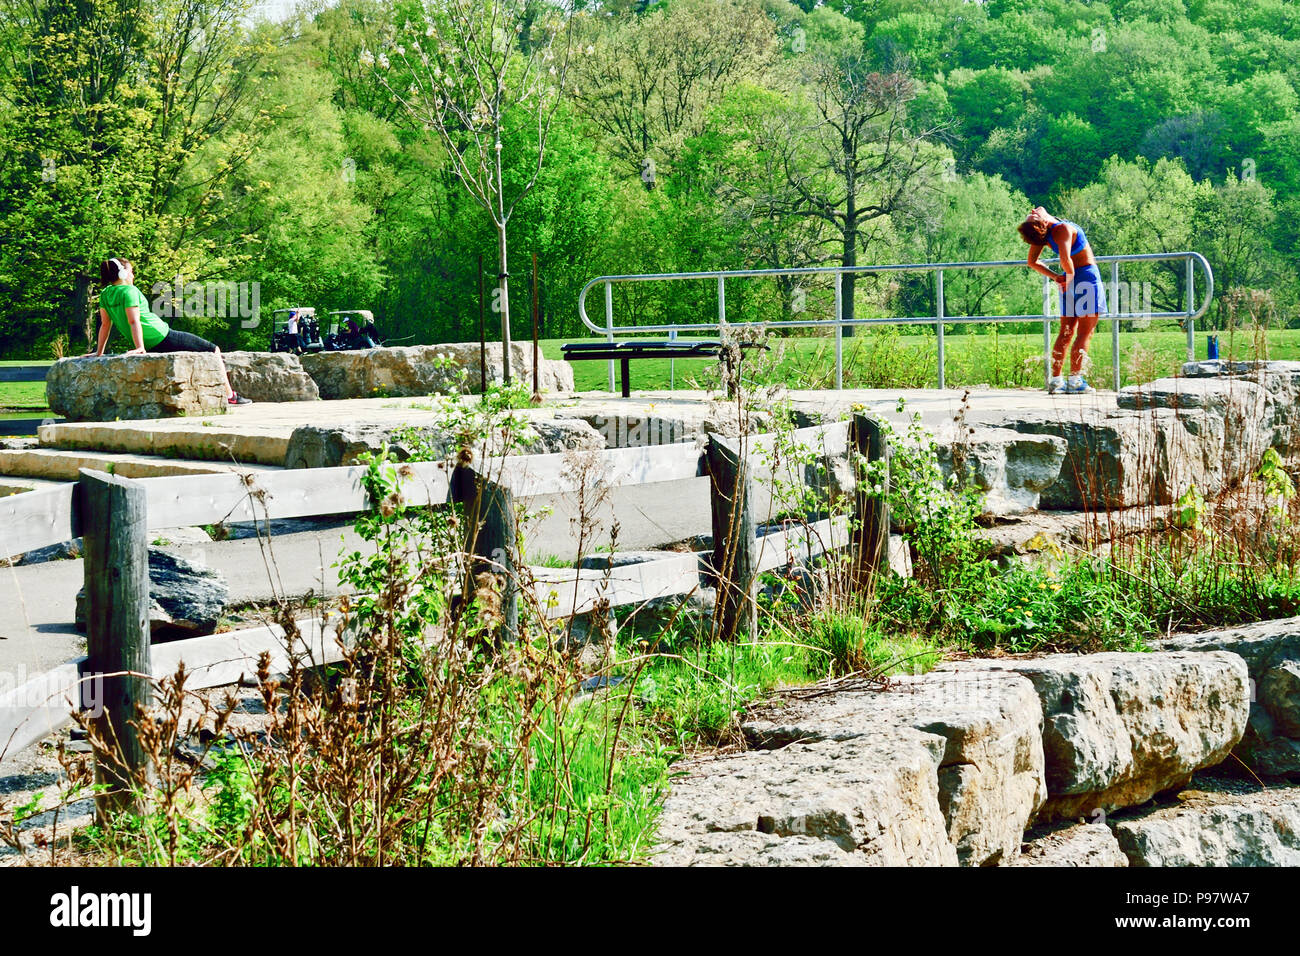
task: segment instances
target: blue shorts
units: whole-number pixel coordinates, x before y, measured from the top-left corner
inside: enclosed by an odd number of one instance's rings
[[[1107,314],[1107,308],[1104,286],[1097,265],[1087,265],[1076,268],[1072,287],[1060,292],[1061,317],[1071,317]]]

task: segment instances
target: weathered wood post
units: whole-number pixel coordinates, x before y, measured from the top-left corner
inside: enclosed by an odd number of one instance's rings
[[[725,639],[733,638],[741,627],[753,633],[756,626],[756,610],[755,593],[758,556],[755,519],[752,509],[751,476],[748,462],[742,454],[742,442],[710,433],[706,457],[711,489],[711,510],[714,551],[713,564],[717,590],[716,633]]]
[[[138,730],[140,716],[152,705],[149,617],[150,590],[145,488],[136,482],[94,470],[81,469],[79,487],[82,496],[84,575],[87,609],[88,652],[87,671],[103,711],[91,717],[98,735],[111,749],[96,761],[96,782],[110,784],[110,791],[96,796],[97,817],[101,823],[121,811],[144,812],[135,784],[149,771],[149,761]]]
[[[518,603],[515,554],[517,541],[516,514],[513,495],[507,486],[486,479],[471,466],[460,465],[454,469],[450,481],[452,502],[462,505],[466,553],[471,557],[464,589],[464,600],[469,600],[482,583],[481,575],[491,575],[499,596],[502,623],[500,636],[503,641],[514,641],[518,631]]]
[[[855,495],[855,530],[853,576],[855,588],[863,589],[868,587],[876,574],[888,566],[888,550],[890,519],[888,499],[889,481],[888,464],[886,464],[882,495],[872,496],[868,494],[869,489],[859,469]],[[889,461],[890,453],[887,439],[878,423],[864,414],[856,413],[853,419],[851,431],[852,443],[858,455],[867,462]]]

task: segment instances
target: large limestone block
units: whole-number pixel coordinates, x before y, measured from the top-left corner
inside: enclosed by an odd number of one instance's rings
[[[228,409],[221,359],[209,353],[160,353],[155,354],[68,358],[57,361],[46,376],[46,393],[51,409],[71,421],[100,421],[156,419],[173,417],[221,414]]]
[[[1177,806],[1157,809],[1135,819],[1126,819],[1116,824],[1114,834],[1133,867],[1300,866],[1300,788],[1291,787],[1246,794],[1201,795]]]
[[[957,671],[986,669],[1015,672],[1031,680],[1042,704],[1048,800],[1038,817],[1040,822],[1088,816],[1098,809],[1107,811],[1144,802],[1160,792],[1186,784],[1195,770],[1221,763],[1243,736],[1249,711],[1249,679],[1244,659],[1224,652],[1194,653],[1159,652],[1053,656],[1034,660],[960,662],[943,666]]]
[[[1170,651],[1231,652],[1245,659],[1253,689],[1248,727],[1234,754],[1256,773],[1268,776],[1280,776],[1300,773],[1300,616],[1287,619],[1259,622],[1240,627],[1175,636],[1159,643],[1159,647]]]
[[[478,343],[449,343],[443,344],[304,354],[301,358],[302,367],[317,385],[323,399],[371,398],[376,396],[411,397],[456,391],[477,392],[480,386],[481,353]],[[545,393],[573,392],[572,369],[564,362],[555,362],[542,358],[539,366],[541,391]],[[511,343],[511,371],[513,379],[532,386],[532,349],[520,343]],[[488,383],[504,380],[501,343],[489,343],[486,348]]]
[[[248,352],[223,352],[232,388],[239,394],[259,403],[302,401],[315,401],[321,399],[317,385],[303,369],[298,356],[290,353]]]
[[[1052,435],[1027,435],[1010,429],[981,426],[949,425],[938,430],[935,435],[940,465],[946,475],[953,474],[960,462],[973,485],[984,493],[983,513],[993,515],[1019,514],[1037,510],[1041,495],[1058,480],[1068,450],[1065,438]]]
[[[953,866],[958,854],[948,839],[939,801],[937,770],[946,747],[942,737],[902,727],[887,738],[854,737],[850,740],[792,744],[777,751],[755,751],[690,764],[686,776],[676,779],[663,808],[654,862],[660,866],[798,865]]]
[[[1239,378],[1163,378],[1144,385],[1125,388],[1116,396],[1119,408],[1142,412],[1148,409],[1171,409],[1179,411],[1181,424],[1197,439],[1196,449],[1201,454],[1193,469],[1203,475],[1197,485],[1201,490],[1213,492],[1242,479],[1259,464],[1260,457],[1273,441],[1274,429],[1268,391],[1259,384]]]
[[[1103,823],[1072,824],[1030,839],[1021,855],[1004,865],[1051,867],[1128,867],[1129,862],[1110,828]]]
[[[1293,449],[1300,445],[1300,361],[1249,361],[1231,362],[1216,360],[1212,361],[1186,363],[1183,367],[1183,375],[1192,378],[1220,378],[1229,377],[1233,380],[1254,382],[1264,390],[1266,396],[1267,422],[1272,430],[1271,444],[1278,449]]]
[[[1134,507],[1154,503],[1160,504],[1174,502],[1192,482],[1209,494],[1219,489],[1207,483],[1204,472],[1205,456],[1194,435],[1181,421],[1179,412],[1169,409],[1112,412],[1084,407],[1063,418],[1052,412],[1024,412],[1009,418],[1005,426],[1023,433],[1063,437],[1068,447],[1056,481],[1041,492],[1040,508],[1055,510],[1092,510]]]
[[[946,672],[894,679],[890,689],[837,694],[794,703],[743,725],[746,737],[756,746],[773,747],[792,742],[880,739],[916,729],[943,738],[946,744],[937,769],[938,797],[947,832],[961,865],[995,865],[1018,854],[1023,832],[1047,796],[1042,741],[1042,711],[1032,684],[1017,675],[988,672]]]

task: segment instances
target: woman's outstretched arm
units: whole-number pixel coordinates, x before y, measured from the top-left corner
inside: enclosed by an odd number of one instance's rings
[[[143,344],[142,329],[139,318],[140,312],[137,306],[128,307],[125,311],[133,342],[135,348],[123,354],[131,355],[136,354],[145,354],[146,350]]]

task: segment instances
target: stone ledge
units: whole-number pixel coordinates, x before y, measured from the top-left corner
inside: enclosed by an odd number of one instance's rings
[[[440,344],[304,354],[300,359],[303,370],[316,382],[321,398],[329,400],[381,397],[416,397],[458,391],[475,392],[479,391],[481,360],[479,343],[445,343]],[[539,367],[541,392],[546,393],[569,393],[573,391],[573,373],[568,363],[543,359]],[[531,388],[532,380],[531,350],[520,343],[511,343],[511,376]],[[486,377],[489,383],[503,381],[502,343],[488,343]],[[463,381],[458,380],[461,369],[466,373]]]
[[[1133,867],[1179,866],[1186,867],[1300,866],[1300,788],[1292,787],[1246,794],[1186,795],[1192,798],[1178,806],[1155,809],[1138,818],[1119,821],[1114,828],[1119,845]]]
[[[742,727],[755,751],[695,764],[693,774],[676,783],[663,812],[660,865],[992,865],[1017,854],[1025,827],[1045,797],[1040,707],[1030,682],[1011,674],[938,674],[896,678],[889,691],[869,685],[847,689],[835,696],[773,704]]]
[[[257,403],[301,401],[318,401],[321,396],[314,380],[303,370],[299,357],[289,353],[278,353],[237,351],[223,354],[232,387],[237,393]]]
[[[1233,753],[1255,772],[1267,776],[1282,776],[1300,773],[1300,617],[1285,619],[1193,634],[1177,635],[1158,643],[1163,650],[1189,652],[1230,652],[1243,658],[1248,667],[1252,686],[1249,722],[1244,737]]]

